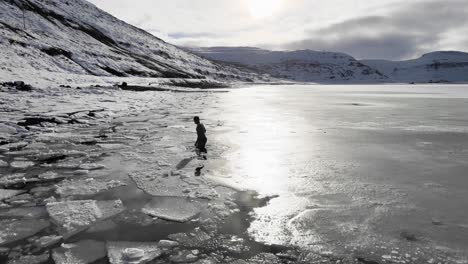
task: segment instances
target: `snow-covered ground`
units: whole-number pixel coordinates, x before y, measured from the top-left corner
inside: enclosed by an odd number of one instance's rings
[[[38,79],[47,79],[68,74],[79,75],[75,78],[83,78],[87,75],[95,76],[173,78],[206,79],[216,79],[222,81],[252,81],[264,78],[254,73],[215,63],[182,50],[142,30],[124,22],[99,9],[85,0],[70,0],[66,1],[56,0],[47,1],[33,0],[10,1],[0,1],[0,79],[10,81],[27,79],[20,77],[34,76]]]

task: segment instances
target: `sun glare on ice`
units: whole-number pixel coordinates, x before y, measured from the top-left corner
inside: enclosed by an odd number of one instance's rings
[[[269,17],[273,15],[279,10],[281,6],[282,0],[247,0],[248,5],[251,15],[255,18],[260,19]]]

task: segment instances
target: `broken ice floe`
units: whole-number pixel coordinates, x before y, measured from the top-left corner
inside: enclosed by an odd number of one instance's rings
[[[215,189],[205,180],[201,178],[188,177],[186,174],[178,171],[158,172],[162,175],[157,175],[157,171],[155,172],[138,172],[130,174],[130,176],[134,181],[136,183],[137,187],[149,194],[154,196],[173,197],[188,197],[193,198],[214,199],[219,197],[219,196]]]
[[[17,184],[25,184],[34,182],[38,182],[39,180],[38,178],[30,177],[26,177],[24,173],[14,173],[16,174],[12,174],[4,176],[0,178],[0,185],[5,186],[11,186]]]
[[[53,180],[57,179],[64,178],[64,176],[61,176],[55,172],[49,171],[47,171],[47,172],[39,174],[38,177],[39,179],[46,180]]]
[[[93,263],[98,260],[105,258],[107,254],[106,251],[105,243],[103,242],[88,240],[84,240],[76,243],[70,244],[62,244],[62,247],[57,248],[53,250],[52,257],[56,264],[88,264]]]
[[[8,149],[8,151],[18,151],[26,147],[29,144],[26,142],[17,142],[15,143],[11,143],[1,146],[3,147],[1,148]]]
[[[148,203],[143,207],[142,211],[146,214],[170,221],[186,222],[194,218],[199,215],[203,207],[204,206],[197,202],[190,202],[187,198],[175,197],[166,197],[162,198],[157,198]]]
[[[171,249],[175,247],[179,246],[179,243],[175,241],[167,240],[160,240],[158,243],[158,245],[160,248]]]
[[[61,236],[52,235],[50,236],[44,236],[34,240],[33,243],[33,245],[37,248],[41,249],[50,247],[57,244],[61,241],[63,237]]]
[[[163,252],[158,246],[158,243],[150,242],[107,242],[107,250],[110,263],[115,264],[127,264],[131,263],[136,264],[141,264],[149,262],[161,256]]]
[[[72,180],[66,180],[57,185],[56,193],[62,197],[71,196],[82,196],[93,195],[103,191],[109,190],[118,187],[127,185],[121,181],[115,180],[107,181],[101,180],[97,180],[93,178],[86,178],[88,179]]]
[[[13,134],[17,133],[17,130],[13,127],[9,126],[5,124],[1,124],[0,122],[0,133],[9,134]]]
[[[5,200],[5,202],[6,202],[12,205],[16,206],[29,204],[35,206],[33,205],[37,205],[33,202],[34,199],[32,195],[28,193],[24,193],[24,194],[17,195]]]
[[[97,170],[106,168],[106,166],[101,164],[87,163],[83,163],[85,164],[81,164],[79,167],[80,170],[86,170],[90,171],[93,170]]]
[[[156,196],[166,196],[181,197],[185,197],[188,195],[183,191],[184,187],[182,186],[179,178],[173,177],[159,177],[151,173],[134,173],[129,176],[133,179],[137,186],[139,188],[151,195]]]
[[[20,207],[12,208],[0,211],[0,216],[3,218],[18,218],[37,219],[46,218],[48,215],[46,209],[43,207],[38,207],[34,206],[32,207]]]
[[[0,245],[4,245],[10,243],[24,239],[28,237],[32,236],[37,233],[50,226],[50,222],[45,220],[20,220],[10,219],[8,220],[0,220]]]
[[[10,165],[6,162],[2,160],[0,160],[0,168],[4,168],[9,166]]]
[[[194,254],[195,253],[189,250],[180,250],[182,251],[177,251],[172,255],[169,258],[170,261],[174,263],[189,263],[197,261],[199,258],[199,256]]]
[[[48,212],[51,218],[56,224],[60,226],[59,233],[66,238],[70,236],[86,229],[91,225],[99,221],[101,221],[116,215],[124,211],[123,203],[119,200],[111,201],[80,200],[78,201],[69,201],[48,203],[46,206]]]
[[[14,190],[4,189],[0,189],[0,201],[7,199],[20,194],[26,192],[23,190]]]
[[[208,233],[204,231],[199,228],[195,228],[195,230],[189,233],[178,233],[169,235],[168,238],[177,242],[186,247],[190,247],[194,248],[196,247],[200,247],[212,238]]]
[[[10,167],[11,167],[15,169],[27,169],[34,166],[35,164],[34,162],[30,161],[14,161],[10,163]]]
[[[6,263],[8,264],[41,264],[45,263],[49,260],[50,256],[49,252],[45,252],[45,253],[38,255],[28,255],[20,256],[19,258],[11,259]]]

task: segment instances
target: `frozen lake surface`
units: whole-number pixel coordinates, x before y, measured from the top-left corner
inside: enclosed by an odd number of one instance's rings
[[[420,85],[365,86],[275,85],[211,91],[191,90],[134,92],[105,87],[35,89],[23,92],[7,85],[0,87],[0,262],[27,263],[34,259],[41,263],[117,263],[127,253],[158,263],[415,263],[468,263],[468,178],[468,86]],[[194,153],[195,127],[192,121],[193,115],[200,115],[208,131],[208,160],[198,159]]]
[[[230,185],[253,190],[265,195],[278,195],[267,206],[255,209],[254,219],[248,231],[256,240],[273,244],[295,245],[326,254],[352,254],[377,261],[436,262],[452,257],[449,261],[466,263],[468,245],[468,86],[426,86],[403,85],[379,86],[299,86],[266,86],[236,90],[220,95],[218,101],[208,107],[205,116],[219,123],[216,134],[217,141],[230,146],[219,169],[211,172],[212,176]]]

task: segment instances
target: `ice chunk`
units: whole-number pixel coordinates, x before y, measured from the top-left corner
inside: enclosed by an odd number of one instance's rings
[[[14,161],[10,163],[10,165],[11,167],[17,169],[26,169],[34,166],[35,164],[34,162],[30,161]]]
[[[7,175],[0,178],[0,185],[9,186],[14,185],[20,183],[24,184],[27,183],[36,182],[40,180],[36,178],[26,178],[24,173],[14,173],[16,174]]]
[[[158,242],[158,246],[162,248],[170,248],[168,249],[173,248],[179,246],[179,243],[175,241],[167,240],[161,240]]]
[[[0,189],[0,201],[4,200],[9,198],[26,192],[23,190],[14,190],[4,189]]]
[[[208,183],[201,179],[187,178],[186,176],[176,172],[170,171],[159,176],[154,174],[154,172],[142,172],[129,174],[134,181],[138,188],[153,196],[174,197],[201,197],[209,199],[219,196],[218,195],[215,190],[208,186]],[[190,185],[190,188],[186,188]]]
[[[57,248],[53,250],[52,257],[56,264],[89,264],[106,257],[106,252],[105,243],[96,241],[89,240],[85,240],[72,244],[62,244],[62,248]]]
[[[146,214],[167,220],[181,222],[186,222],[194,218],[199,215],[201,211],[203,206],[199,203],[190,201],[186,198],[176,197],[165,197],[163,198],[156,198],[154,199],[143,207],[142,211]]]
[[[188,263],[197,261],[199,258],[198,256],[194,255],[191,251],[187,250],[177,251],[173,256],[172,254],[169,258],[169,259],[171,262],[178,263]]]
[[[44,207],[37,207],[33,206],[35,207],[23,207],[13,208],[5,210],[0,211],[0,215],[3,217],[8,218],[30,218],[35,219],[44,218],[48,216],[47,212]]]
[[[26,147],[27,145],[28,147],[28,143],[24,142],[17,142],[15,143],[11,143],[1,146],[4,148],[6,148],[10,151],[15,151],[20,150]]]
[[[22,205],[29,204],[36,205],[34,201],[34,199],[31,194],[27,193],[26,193],[15,196],[14,196],[6,200],[5,201],[5,202],[10,204],[11,205]]]
[[[56,180],[54,179],[64,178],[63,176],[59,176],[57,173],[50,171],[46,171],[48,172],[43,173],[38,176],[39,179],[48,180]]]
[[[86,229],[91,225],[99,221],[109,218],[122,212],[124,209],[121,200],[111,201],[80,200],[81,201],[69,201],[48,203],[46,206],[48,212],[52,220],[62,228],[59,231],[65,238],[82,231]]]
[[[98,144],[96,145],[105,150],[117,150],[125,148],[125,145],[121,144]]]
[[[10,165],[8,163],[2,160],[0,160],[0,168],[8,167]]]
[[[0,220],[0,245],[11,243],[16,241],[21,240],[34,235],[35,234],[46,228],[50,225],[50,222],[45,220]]]
[[[125,186],[126,184],[120,181],[114,180],[110,181],[96,180],[92,178],[75,180],[70,181],[66,180],[60,183],[56,189],[56,193],[63,197],[68,196],[83,195],[91,195],[96,194],[103,191],[122,186]]]
[[[40,255],[28,255],[22,256],[17,259],[12,259],[7,262],[7,264],[40,264],[45,263],[49,260],[50,256],[50,252],[46,252]]]
[[[43,236],[33,242],[34,246],[38,248],[46,248],[54,245],[59,243],[62,239],[62,236],[57,236],[51,235],[53,236]]]
[[[211,239],[211,236],[207,233],[199,228],[194,228],[196,229],[192,232],[188,233],[179,233],[168,235],[169,239],[179,242],[182,245],[186,247],[192,247],[190,248],[200,247]]]
[[[4,124],[0,123],[0,133],[10,134],[14,134],[18,131],[15,128]]]
[[[241,254],[250,250],[248,246],[244,244],[244,240],[241,238],[234,236],[230,237],[226,237],[222,236],[222,237],[218,243],[220,248],[232,253],[239,254]]]
[[[133,263],[135,264],[146,263],[155,259],[161,256],[163,252],[159,247],[157,243],[145,242],[108,242],[107,247],[108,255],[110,263],[115,264],[122,264]]]
[[[107,167],[101,164],[87,163],[84,164],[81,164],[79,167],[80,170],[89,170],[87,171],[93,170],[97,170],[106,168]]]
[[[73,172],[73,175],[80,176],[85,176],[89,174],[89,170],[77,170]]]
[[[30,192],[34,197],[38,197],[49,196],[48,194],[49,194],[55,190],[56,188],[56,186],[39,186],[31,189]]]
[[[156,196],[164,196],[183,197],[188,196],[183,192],[184,188],[181,185],[181,180],[177,177],[168,177],[164,178],[149,174],[145,173],[138,173],[130,175],[136,184],[138,188],[139,188],[151,195]]]

